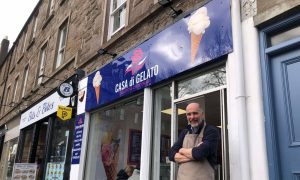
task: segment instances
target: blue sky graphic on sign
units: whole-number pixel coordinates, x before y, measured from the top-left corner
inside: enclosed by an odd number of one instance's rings
[[[98,70],[89,75],[88,79],[87,94],[86,111],[90,111],[111,102],[116,100],[121,97],[127,96],[146,87],[147,87],[196,67],[202,64],[227,54],[233,51],[231,26],[230,7],[229,0],[213,0],[177,22],[163,30],[129,51]]]

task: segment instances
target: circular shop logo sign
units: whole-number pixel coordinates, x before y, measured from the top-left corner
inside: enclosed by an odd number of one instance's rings
[[[74,91],[73,86],[71,84],[67,83],[64,83],[60,84],[60,85],[58,89],[58,92],[60,96],[65,97],[69,97],[73,95]]]

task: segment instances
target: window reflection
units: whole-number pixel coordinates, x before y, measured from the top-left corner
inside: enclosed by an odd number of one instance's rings
[[[115,106],[108,109],[102,110],[91,115],[91,121],[89,135],[86,170],[84,179],[115,180],[115,179],[128,176],[129,177],[134,176],[134,178],[139,178],[139,171],[141,154],[142,134],[142,120],[143,100],[142,96],[137,98]]]
[[[197,93],[203,91],[221,86],[226,84],[226,72],[225,67],[222,67],[201,75],[192,79],[182,81],[178,83],[178,86],[177,97],[180,98]]]
[[[168,152],[170,148],[171,144],[171,139],[170,141],[171,135],[171,95],[170,86],[166,86],[156,90],[154,96],[155,99],[154,104],[154,130],[153,137],[154,141],[153,146],[153,153],[152,157],[153,165],[153,179],[166,180],[170,180],[170,162],[168,158]]]

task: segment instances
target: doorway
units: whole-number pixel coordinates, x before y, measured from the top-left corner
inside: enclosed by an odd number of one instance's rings
[[[270,179],[278,180],[283,179],[291,180],[292,179],[300,179],[300,168],[299,164],[300,160],[299,153],[300,155],[300,114],[299,110],[300,86],[299,74],[300,66],[300,51],[299,47],[300,41],[299,37],[300,35],[300,13],[290,17],[282,21],[274,24],[262,30],[260,34],[262,54],[261,59],[263,83],[264,104],[264,108],[266,119],[266,133],[268,158],[269,173]]]
[[[229,179],[229,167],[227,131],[226,112],[226,84],[225,67],[216,68],[199,75],[194,75],[190,78],[186,78],[180,81],[174,81],[170,84],[169,84],[153,90],[153,120],[152,153],[152,158],[151,179],[167,180],[176,180],[177,170],[177,164],[169,161],[168,154],[171,147],[176,141],[181,131],[187,127],[186,113],[185,108],[191,102],[196,102],[202,105],[205,115],[206,122],[218,128],[220,132],[221,138],[219,143],[216,164],[216,180],[225,180]]]

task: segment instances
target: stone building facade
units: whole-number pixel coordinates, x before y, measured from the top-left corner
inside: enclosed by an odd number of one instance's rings
[[[2,151],[1,160],[0,179],[8,178],[12,176],[13,163],[33,163],[46,165],[36,172],[39,179],[45,178],[48,171],[47,162],[53,162],[51,150],[45,152],[40,149],[52,146],[50,142],[55,142],[55,113],[41,118],[36,122],[22,127],[21,118],[54,95],[58,86],[63,82],[75,74],[77,69],[83,69],[86,77],[151,38],[155,35],[211,1],[203,0],[173,0],[171,5],[163,6],[156,0],[91,0],[87,1],[71,0],[40,0],[33,11],[10,49],[5,56],[4,61],[0,63],[0,141],[0,147]],[[222,179],[288,179],[299,177],[299,165],[287,166],[282,168],[278,157],[282,157],[281,151],[289,152],[289,149],[280,146],[283,134],[288,132],[278,131],[278,115],[272,112],[282,109],[294,110],[297,104],[291,101],[282,107],[277,104],[269,103],[278,101],[272,94],[281,93],[271,91],[274,81],[267,62],[271,62],[275,55],[294,50],[298,44],[300,33],[298,28],[300,2],[296,0],[275,0],[271,2],[266,0],[230,0],[233,41],[233,52],[228,54],[220,64],[226,68],[227,85],[226,89],[226,116],[228,128],[224,141],[225,154],[222,155],[224,162]],[[67,146],[63,175],[64,179],[85,179],[85,175],[87,158],[81,158],[79,165],[72,165],[71,160],[73,139],[71,134]],[[300,125],[291,118],[289,126],[291,141],[295,150],[299,145],[299,136],[296,132]],[[150,166],[142,165],[140,178],[151,179],[158,174]],[[88,123],[85,128],[82,149],[82,154],[86,153],[89,140]],[[70,133],[74,133],[74,124],[61,123],[60,127],[65,127],[62,131]],[[205,72],[205,68],[213,66],[209,63],[193,70],[195,74]],[[169,179],[175,179],[176,166],[171,164]],[[142,148],[142,157],[152,156],[149,148]],[[114,57],[108,54],[99,55],[100,48],[118,55]],[[182,9],[183,13],[176,17],[172,17],[173,11],[170,6],[176,10]],[[289,117],[300,117],[297,113],[287,113]],[[291,93],[292,98],[297,99],[299,95]],[[268,45],[274,36],[275,44]],[[297,92],[298,87],[294,86],[289,88]],[[41,143],[39,136],[43,136],[45,142]],[[89,117],[93,113],[87,112],[85,117]],[[39,150],[44,158],[38,157]],[[284,32],[294,32],[286,36]],[[172,143],[176,138],[172,133]],[[290,170],[298,169],[290,175]],[[282,33],[284,37],[276,37]],[[43,134],[44,129],[49,135]],[[285,165],[292,164],[284,161]],[[299,81],[293,79],[294,84]],[[300,75],[295,73],[289,76]],[[28,140],[29,135],[33,141]],[[296,53],[295,58],[300,56]],[[53,138],[47,139],[48,135]]]

